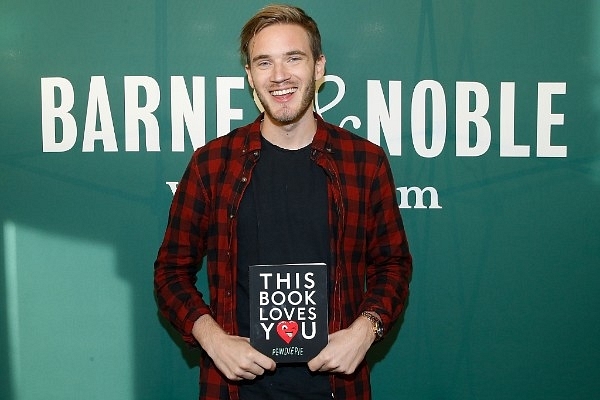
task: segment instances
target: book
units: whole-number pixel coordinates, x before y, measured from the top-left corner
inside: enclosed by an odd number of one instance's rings
[[[252,346],[278,363],[307,362],[313,358],[324,348],[328,341],[328,269],[325,263],[309,263],[303,264],[254,265],[249,267],[249,275],[250,341]]]

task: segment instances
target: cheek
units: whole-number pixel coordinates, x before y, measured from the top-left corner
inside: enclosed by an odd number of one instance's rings
[[[266,85],[269,81],[268,76],[265,76],[265,73],[261,74],[261,71],[254,71],[254,73],[252,73],[248,74],[248,81],[251,87],[255,89],[260,88]]]
[[[252,75],[248,69],[246,69],[247,79],[251,88],[254,88],[254,81],[252,77]]]

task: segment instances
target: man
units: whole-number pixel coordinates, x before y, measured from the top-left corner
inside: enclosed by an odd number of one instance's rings
[[[247,22],[240,35],[247,79],[266,110],[252,124],[236,129],[196,150],[180,182],[172,202],[167,229],[155,263],[155,290],[160,311],[181,333],[186,342],[203,348],[200,373],[200,399],[370,399],[370,387],[365,355],[372,344],[387,332],[403,310],[407,298],[412,262],[397,202],[391,169],[382,149],[366,140],[325,122],[313,110],[315,82],[324,76],[326,60],[321,50],[321,39],[316,23],[299,8],[288,6],[267,6]],[[328,265],[330,278],[329,342],[317,356],[304,365],[278,364],[251,346],[248,337],[248,266],[254,264],[323,262]],[[210,306],[195,287],[197,270],[206,255]]]

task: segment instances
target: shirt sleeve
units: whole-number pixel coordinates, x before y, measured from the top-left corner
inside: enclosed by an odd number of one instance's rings
[[[392,325],[404,310],[409,292],[409,284],[412,273],[412,260],[405,231],[396,196],[396,192],[393,175],[387,157],[382,155],[381,161],[371,184],[370,203],[369,207],[367,257],[366,277],[367,281],[365,299],[361,307],[361,311],[372,311],[377,313],[381,318],[385,332],[389,331]]]
[[[194,322],[203,314],[211,313],[211,310],[196,287],[197,274],[206,251],[206,234],[208,226],[208,197],[202,185],[195,158],[193,156],[179,183],[171,204],[168,221],[163,241],[160,247],[154,266],[154,287],[156,298],[160,313],[181,333],[184,340],[192,346],[199,346],[191,332]]]

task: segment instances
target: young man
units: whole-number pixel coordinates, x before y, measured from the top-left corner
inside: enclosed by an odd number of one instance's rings
[[[321,39],[316,23],[299,8],[288,6],[267,6],[251,18],[241,31],[241,50],[249,83],[266,109],[255,121],[207,144],[194,153],[174,195],[165,236],[155,264],[155,289],[160,311],[178,330],[189,344],[202,346],[200,399],[370,399],[370,387],[365,355],[370,346],[387,331],[402,312],[407,298],[412,262],[397,202],[391,169],[383,150],[366,140],[325,122],[313,110],[315,82],[324,76],[326,60],[321,50]],[[329,340],[324,349],[306,364],[278,364],[252,347],[249,342],[248,267],[255,264],[308,263],[325,262],[329,269]],[[206,255],[210,306],[195,287],[197,271]]]

